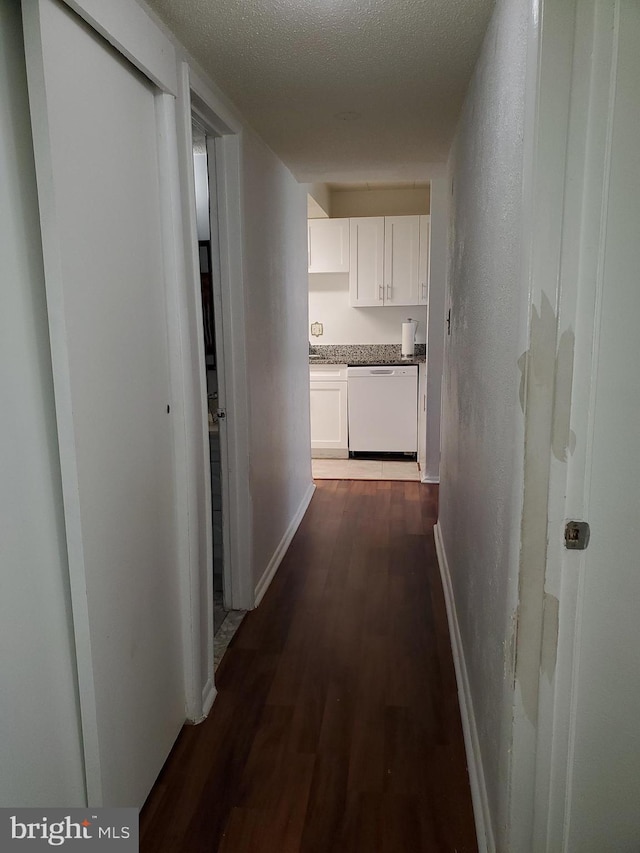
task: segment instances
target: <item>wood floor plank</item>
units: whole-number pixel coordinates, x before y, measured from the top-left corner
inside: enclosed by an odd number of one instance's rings
[[[441,587],[432,531],[437,515],[437,487],[413,482],[337,481],[320,481],[309,509],[260,607],[247,615],[216,673],[217,698],[209,718],[198,727],[185,727],[140,815],[142,853],[412,853],[474,853],[477,848],[444,599]]]

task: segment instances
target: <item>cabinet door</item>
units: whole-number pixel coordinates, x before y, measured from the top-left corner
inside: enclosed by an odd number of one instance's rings
[[[428,300],[430,265],[429,261],[430,253],[430,215],[421,215],[419,226],[420,231],[419,238],[419,304],[426,305]]]
[[[385,221],[384,217],[350,218],[350,256],[349,293],[351,306],[380,306],[384,304],[383,290],[384,260],[384,235]]]
[[[419,268],[420,233],[420,216],[401,216],[385,217],[384,246],[384,305],[414,305],[420,303]]]
[[[311,381],[310,389],[311,439],[312,457],[348,457],[347,407],[347,381]]]
[[[317,219],[308,221],[308,273],[344,273],[349,272],[349,219]]]

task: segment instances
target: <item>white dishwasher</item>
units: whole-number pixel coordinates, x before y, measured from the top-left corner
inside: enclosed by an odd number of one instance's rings
[[[348,382],[348,402],[349,452],[364,452],[417,453],[417,424],[418,370],[417,365],[401,366],[383,366],[349,367],[347,372]]]

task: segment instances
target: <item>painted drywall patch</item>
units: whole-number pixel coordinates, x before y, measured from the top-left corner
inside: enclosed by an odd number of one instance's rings
[[[558,632],[558,599],[543,590],[546,571],[549,471],[551,456],[564,463],[575,448],[576,438],[570,427],[570,415],[575,338],[572,329],[565,330],[558,339],[558,318],[549,298],[542,293],[539,312],[533,305],[530,326],[530,347],[518,360],[521,376],[519,392],[522,411],[526,414],[525,434],[524,485],[517,624],[515,667],[515,682],[519,686],[523,710],[528,720],[536,726],[539,680],[541,671],[551,681],[555,674]]]
[[[549,298],[542,293],[539,311],[533,306],[530,323],[530,348],[517,360],[521,372],[520,401],[525,417],[524,478],[519,583],[518,624],[515,682],[519,688],[523,711],[530,723],[536,727],[540,672],[541,666],[551,679],[554,673],[557,636],[557,613],[544,591],[547,554],[548,495],[551,455],[564,462],[576,443],[569,426],[573,355],[573,334],[570,330],[560,336],[557,347],[558,319]]]
[[[569,328],[561,334],[556,354],[557,316],[547,296],[542,293],[540,313],[534,305],[532,311],[529,350],[522,354],[518,361],[521,377],[519,392],[520,403],[523,413],[525,408],[526,382],[532,381],[542,388],[551,389],[555,381],[552,433],[552,451],[555,458],[562,462],[566,462],[569,454],[573,454],[576,443],[576,435],[570,428],[571,394],[572,389],[575,337],[573,330]]]
[[[542,293],[540,313],[533,305],[530,328],[530,348],[518,358],[518,366],[521,372],[521,377],[519,393],[521,409],[524,413],[527,390],[526,382],[534,382],[538,387],[548,389],[552,387],[555,367],[555,346],[557,319],[553,308],[547,296]]]

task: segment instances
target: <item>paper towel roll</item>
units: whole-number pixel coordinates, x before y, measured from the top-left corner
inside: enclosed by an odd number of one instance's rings
[[[415,321],[410,321],[402,323],[402,334],[401,353],[403,357],[408,356],[413,356],[415,351],[415,335],[417,324]]]

